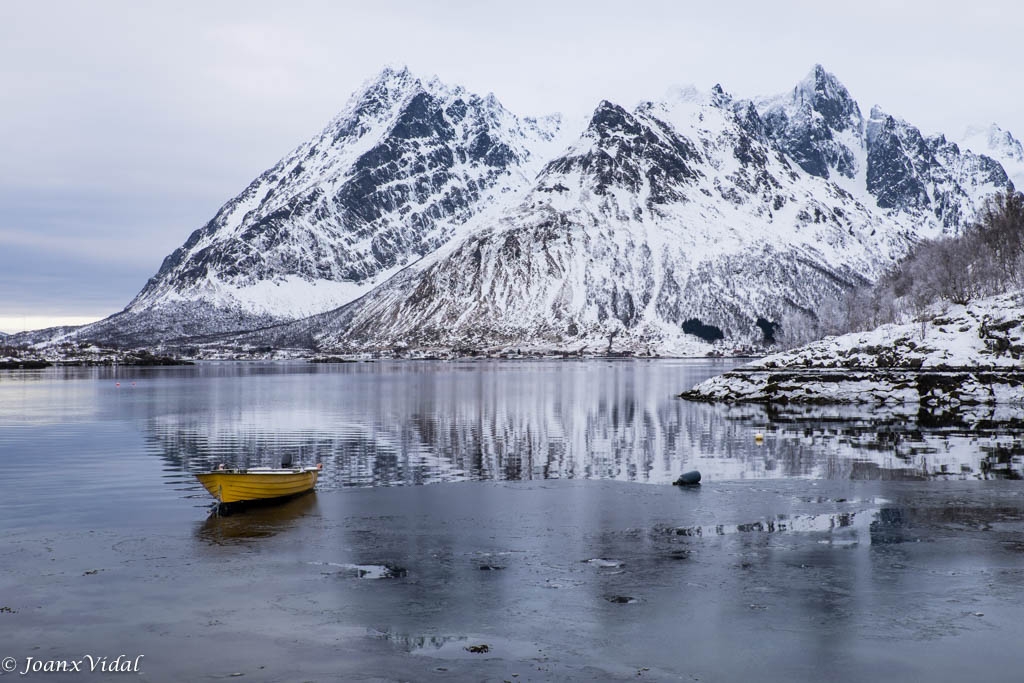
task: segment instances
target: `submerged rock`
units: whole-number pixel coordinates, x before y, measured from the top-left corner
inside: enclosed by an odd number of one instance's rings
[[[700,486],[701,476],[699,471],[694,470],[681,474],[677,480],[673,482],[673,485],[680,486]]]
[[[608,596],[606,599],[610,602],[616,604],[633,604],[639,601],[635,598],[628,596]]]

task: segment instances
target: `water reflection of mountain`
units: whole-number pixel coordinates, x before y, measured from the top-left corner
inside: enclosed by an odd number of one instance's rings
[[[322,487],[394,485],[470,479],[600,478],[663,483],[687,469],[700,469],[709,480],[785,477],[883,479],[947,476],[1020,476],[1023,451],[1020,423],[989,418],[971,423],[931,424],[913,415],[851,407],[783,413],[760,405],[733,407],[689,403],[673,398],[680,388],[722,369],[698,362],[463,363],[375,364],[312,372],[222,376],[163,395],[144,420],[153,447],[176,466],[193,472],[222,463],[242,466],[273,465],[289,454],[297,464],[325,463]],[[756,431],[766,435],[761,443],[752,438]]]
[[[1024,422],[1019,408],[980,406],[944,414],[873,405],[869,406],[788,406],[784,408],[760,406],[731,407],[726,412],[729,419],[752,428],[764,425],[766,442],[775,442],[776,450],[784,451],[784,459],[791,461],[808,449],[827,455],[825,462],[830,469],[824,478],[881,479],[973,478],[1020,478],[1024,472]]]

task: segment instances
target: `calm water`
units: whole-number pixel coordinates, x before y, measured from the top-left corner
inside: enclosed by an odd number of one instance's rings
[[[722,473],[740,477],[758,467],[742,461],[760,457],[749,429],[728,427],[717,413],[673,398],[681,389],[730,366],[722,362],[586,362],[398,362],[325,365],[213,363],[177,368],[68,368],[0,375],[0,455],[8,512],[3,524],[41,524],[51,517],[59,524],[108,519],[111,501],[161,515],[179,507],[182,497],[204,505],[209,499],[190,474],[221,464],[242,466],[276,465],[288,454],[297,465],[324,464],[319,491],[357,486],[387,486],[470,480],[601,478],[663,483],[707,454],[721,459]],[[61,486],[54,490],[53,468],[61,468]]]
[[[1018,416],[971,415],[953,424],[923,415],[854,408],[788,410],[691,404],[673,398],[681,390],[732,365],[727,361],[593,361],[397,362],[330,365],[229,363],[155,369],[68,369],[0,374],[0,628],[4,655],[61,658],[83,653],[147,655],[142,680],[219,680],[241,672],[247,680],[930,680],[1018,680],[1020,623],[1024,622],[1024,494],[1019,480],[1024,441]],[[190,474],[217,465],[274,465],[287,455],[299,464],[324,463],[318,493],[284,505],[228,517],[208,517],[210,499]],[[679,490],[666,484],[690,468],[704,473],[700,490]],[[473,644],[488,644],[488,654],[466,651]]]
[[[327,365],[228,363],[153,369],[70,368],[0,375],[0,466],[4,471],[5,526],[43,523],[52,516],[62,525],[72,522],[108,519],[110,500],[163,514],[185,498],[205,505],[206,495],[189,474],[223,463],[235,466],[276,465],[287,455],[297,464],[324,463],[320,491],[357,486],[388,486],[471,480],[609,479],[664,485],[689,468],[702,470],[706,481],[773,478],[839,479],[961,477],[1020,475],[1022,435],[1012,422],[985,429],[923,429],[908,417],[847,409],[831,415],[816,408],[799,415],[768,414],[761,406],[730,408],[682,402],[674,394],[735,364],[728,361],[593,361],[573,362],[400,362]],[[60,468],[60,486],[54,489],[53,468]]]

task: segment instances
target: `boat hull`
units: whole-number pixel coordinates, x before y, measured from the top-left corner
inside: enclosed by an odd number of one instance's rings
[[[314,468],[302,470],[239,471],[224,470],[204,473],[195,475],[209,493],[222,504],[272,500],[280,498],[289,498],[313,490],[316,484],[319,471]]]

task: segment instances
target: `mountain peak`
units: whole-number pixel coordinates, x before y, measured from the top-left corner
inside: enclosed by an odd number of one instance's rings
[[[851,128],[859,132],[863,124],[863,119],[859,107],[846,88],[835,75],[829,72],[820,64],[816,64],[804,79],[795,86],[792,93],[792,103],[798,106],[808,106],[824,118],[826,125],[834,130],[841,131]]]
[[[812,82],[819,86],[823,86],[833,84],[839,84],[838,79],[831,73],[826,70],[820,63],[816,63],[812,68],[804,80],[806,82]]]
[[[1008,131],[1003,129],[994,122],[987,126],[969,126],[962,138],[964,145],[979,153],[992,154],[997,157],[1010,161],[1024,162],[1024,145]]]
[[[725,91],[721,85],[716,83],[711,90],[710,100],[713,105],[725,108],[729,107],[733,103],[733,98],[731,94]]]
[[[362,92],[367,92],[380,89],[387,90],[398,89],[420,83],[419,79],[413,74],[407,66],[385,65],[377,75],[367,80],[363,85]]]
[[[805,77],[796,85],[796,90],[808,93],[816,93],[826,95],[834,95],[847,90],[838,79],[835,75],[829,72],[820,64],[815,64]]]
[[[363,82],[362,86],[353,93],[347,104],[334,120],[334,125],[351,119],[374,118],[383,115],[398,103],[406,99],[414,91],[423,88],[422,82],[412,74],[408,67],[387,65],[379,73]]]
[[[779,96],[758,100],[758,112],[765,125],[765,133],[777,143],[781,149],[810,174],[827,179],[833,170],[848,178],[853,179],[858,169],[857,154],[853,151],[863,143],[864,120],[857,103],[839,80],[817,63],[807,75],[790,91]]]
[[[381,79],[395,77],[405,77],[411,75],[410,70],[407,65],[394,63],[390,63],[383,66],[378,76],[378,80]]]
[[[591,129],[604,129],[615,130],[634,126],[633,117],[623,107],[608,100],[601,100],[593,112],[588,128]]]

